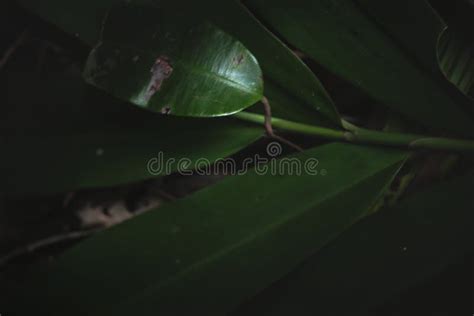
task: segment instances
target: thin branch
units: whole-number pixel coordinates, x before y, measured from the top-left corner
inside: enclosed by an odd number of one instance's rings
[[[360,128],[343,121],[345,130],[340,130],[310,125],[278,118],[271,118],[271,125],[285,131],[321,138],[329,140],[358,144],[365,144],[387,146],[406,148],[412,150],[438,150],[469,153],[474,153],[474,139],[459,139],[411,134],[396,133],[371,130]],[[258,114],[246,112],[234,113],[234,117],[250,122],[261,124],[267,122],[268,126],[268,115],[263,116]]]

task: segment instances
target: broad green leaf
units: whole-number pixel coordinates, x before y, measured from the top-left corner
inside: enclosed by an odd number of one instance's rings
[[[265,82],[265,94],[271,102],[274,115],[292,120],[320,125],[330,125],[341,126],[340,119],[332,101],[317,78],[293,52],[267,30],[237,1],[221,1],[207,0],[203,2],[182,4],[187,10],[196,12],[196,16],[205,16],[220,28],[232,35],[246,46],[257,58],[262,68]],[[46,20],[55,24],[65,31],[76,36],[91,47],[98,43],[101,26],[105,15],[108,9],[125,1],[119,0],[94,0],[74,1],[46,0],[40,2],[29,0],[18,0],[23,6],[38,14]],[[158,1],[144,0],[136,0],[133,4],[142,4],[159,3]],[[179,1],[165,1],[179,5]]]
[[[141,315],[184,315],[193,314],[206,315],[223,314],[289,272],[305,258],[330,241],[342,231],[365,215],[369,207],[387,187],[400,167],[406,155],[397,151],[375,149],[344,144],[329,144],[295,155],[291,161],[311,171],[298,176],[282,169],[263,170],[261,166],[245,175],[232,177],[181,200],[171,203],[97,235],[68,251],[46,270],[39,273],[36,285],[31,284],[32,278],[28,277],[28,285],[17,283],[17,297],[13,288],[0,297],[1,305],[5,312],[27,313],[27,309],[35,310],[37,314],[47,311],[49,315],[61,315],[67,311],[68,315],[101,315],[105,314],[122,315],[136,314]],[[289,162],[288,157],[274,162],[277,167],[283,161]],[[18,300],[29,304],[17,304]]]
[[[89,56],[84,74],[87,81],[122,99],[152,111],[181,116],[217,116],[228,115],[242,110],[261,100],[263,96],[263,82],[261,70],[256,59],[241,43],[211,24],[194,19],[195,13],[184,12],[168,7],[155,8],[150,6],[123,6],[109,11],[105,20],[100,41]]]
[[[246,2],[259,16],[288,41],[336,74],[348,80],[379,101],[425,126],[464,135],[474,135],[472,127],[473,121],[462,108],[461,104],[466,101],[459,92],[451,90],[439,68],[436,56],[437,42],[438,36],[445,26],[429,5],[423,0],[384,1],[372,0],[322,0],[318,1],[302,0],[278,0],[270,2],[263,0],[251,0]]]
[[[385,209],[353,226],[334,241],[269,289],[264,291],[235,314],[244,315],[254,314],[277,315],[297,314],[302,315],[350,315],[358,310],[379,305],[403,289],[410,287],[441,271],[445,267],[473,250],[474,198],[472,194],[474,183],[474,172],[430,187],[404,200],[392,209]]]
[[[108,97],[85,84],[79,76],[51,75],[45,78],[38,78],[28,74],[16,73],[8,76],[6,106],[1,109],[0,124],[2,130],[1,189],[2,193],[48,193],[88,187],[97,187],[117,185],[165,174],[165,170],[154,168],[150,174],[147,163],[162,153],[164,158],[178,160],[185,158],[193,162],[200,158],[212,162],[219,158],[227,157],[253,142],[263,135],[263,127],[249,125],[234,119],[213,119],[211,124],[205,119],[179,118],[146,112]],[[174,164],[167,172],[174,172],[178,165]],[[28,86],[28,93],[24,93],[24,86]]]

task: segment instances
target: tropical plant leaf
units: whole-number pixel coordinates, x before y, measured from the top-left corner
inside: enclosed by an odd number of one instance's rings
[[[187,2],[181,6],[192,12],[206,17],[216,25],[242,42],[257,58],[263,70],[265,82],[265,93],[272,105],[272,110],[275,116],[312,124],[328,126],[341,126],[340,118],[331,99],[317,78],[293,52],[261,25],[237,0],[223,1],[206,0],[205,2],[193,3]],[[22,5],[69,33],[76,36],[91,47],[97,44],[102,23],[107,10],[115,5],[125,2],[121,0],[100,0],[74,1],[46,0],[41,2],[26,0],[18,0]],[[134,4],[151,4],[160,2],[148,0],[133,1]],[[174,3],[170,1],[165,3]]]
[[[280,0],[270,3],[264,0],[251,0],[246,3],[274,29],[291,43],[336,74],[348,80],[379,101],[425,126],[464,135],[474,135],[472,127],[473,120],[462,108],[459,95],[450,89],[439,68],[436,56],[436,47],[439,33],[445,26],[429,5],[423,0],[384,1],[368,0],[355,1],[349,0],[326,0],[316,1],[302,0],[296,1]]]
[[[275,116],[316,125],[328,125],[328,122],[337,127],[341,126],[340,117],[331,98],[318,79],[304,63],[282,42],[268,30],[238,1],[216,1],[216,4],[211,6],[212,11],[208,12],[212,21],[244,43],[257,58],[264,72],[265,86],[265,94],[270,100],[272,107],[272,111]]]
[[[405,46],[409,48],[410,52],[416,56],[418,62],[432,71],[435,76],[439,74],[440,69],[453,84],[465,95],[469,95],[469,91],[466,89],[468,78],[472,77],[473,67],[469,59],[472,54],[472,32],[464,30],[465,36],[460,36],[460,30],[456,30],[464,21],[454,27],[447,28],[447,24],[431,8],[426,0],[409,2],[411,10],[407,10],[405,6],[394,3],[386,6],[383,2],[371,0],[359,0],[378,22],[389,30],[390,34],[395,34],[395,38]],[[467,7],[463,4],[462,9],[473,10],[466,1]],[[469,23],[464,28],[472,27],[472,19],[468,19]],[[457,6],[460,2],[447,4]],[[454,61],[456,70],[451,69]],[[400,23],[402,17],[404,23]]]
[[[337,239],[308,260],[297,269],[265,291],[241,308],[237,314],[247,315],[251,314],[286,315],[293,313],[300,315],[344,315],[355,314],[358,309],[362,310],[379,305],[403,289],[410,287],[439,272],[446,266],[473,250],[473,215],[474,199],[472,193],[474,182],[474,173],[470,172],[466,175],[432,186],[404,200],[398,205],[390,209],[381,210],[376,214],[365,219],[345,232]]]
[[[211,315],[226,312],[291,270],[306,257],[320,248],[346,228],[366,214],[368,208],[386,188],[402,164],[406,155],[397,151],[379,150],[345,144],[329,144],[295,155],[291,161],[313,172],[304,172],[299,176],[285,172],[279,175],[284,169],[263,170],[261,166],[245,175],[229,178],[213,186],[108,230],[71,249],[46,271],[36,274],[36,284],[27,276],[28,285],[16,283],[17,293],[12,289],[0,297],[2,308],[7,312],[24,313],[23,308],[58,316],[66,311],[71,315],[98,315],[107,314],[128,315],[132,312],[141,315],[181,315],[191,313]],[[283,160],[272,162],[277,168]],[[28,301],[28,305],[16,303]]]
[[[441,68],[446,77],[465,94],[471,96],[469,97],[474,98],[474,41],[463,38],[449,28],[444,31],[439,41],[438,52],[438,56]]]
[[[234,119],[214,119],[212,125],[205,119],[180,118],[150,113],[116,101],[84,83],[79,76],[65,76],[51,75],[46,79],[15,72],[8,77],[7,100],[0,119],[4,140],[0,166],[2,175],[1,188],[2,193],[50,193],[81,188],[111,186],[140,180],[176,171],[177,163],[167,170],[154,168],[150,171],[147,164],[150,159],[156,159],[161,152],[164,159],[174,159],[178,162],[182,157],[190,161],[189,168],[193,167],[195,161],[200,158],[212,162],[219,158],[227,157],[263,136],[263,127],[253,126]],[[24,86],[29,86],[28,93],[24,93]]]
[[[184,116],[217,116],[228,115],[242,110],[261,100],[263,96],[263,82],[261,70],[256,59],[241,43],[211,24],[194,19],[195,13],[184,12],[165,7],[157,8],[149,6],[125,6],[109,10],[104,24],[101,41],[92,51],[87,61],[84,76],[88,82],[101,88],[122,99],[144,108],[163,113]]]

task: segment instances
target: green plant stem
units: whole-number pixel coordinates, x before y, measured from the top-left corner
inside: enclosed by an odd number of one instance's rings
[[[370,130],[357,127],[343,120],[343,126],[346,130],[339,130],[328,128],[309,125],[278,118],[271,118],[272,126],[281,130],[320,138],[329,140],[361,144],[370,144],[387,146],[402,147],[412,149],[423,149],[442,150],[474,153],[474,140],[467,140],[409,134],[385,132]],[[264,125],[265,120],[264,115],[246,112],[240,112],[233,115],[235,117],[246,121]]]

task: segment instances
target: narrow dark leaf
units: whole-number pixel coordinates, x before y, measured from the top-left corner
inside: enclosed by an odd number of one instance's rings
[[[295,313],[299,315],[350,315],[361,309],[377,306],[402,290],[423,281],[428,277],[439,272],[447,265],[454,262],[473,249],[474,198],[472,194],[474,183],[474,172],[436,185],[408,198],[392,209],[384,209],[355,225],[293,272],[241,308],[237,314],[246,315],[252,314],[279,315],[286,315]]]
[[[0,184],[2,193],[47,193],[71,190],[81,188],[111,186],[163,175],[176,170],[177,164],[172,164],[170,168],[149,168],[148,163],[162,154],[163,161],[171,159],[189,161],[189,169],[199,157],[210,162],[231,155],[264,135],[263,128],[257,125],[250,125],[234,119],[213,119],[210,125],[208,119],[179,118],[146,112],[108,97],[85,84],[80,77],[56,75],[40,78],[25,74],[17,73],[8,77],[7,98],[0,117],[0,126],[3,132],[2,152],[0,167],[2,176]],[[24,93],[25,86],[29,86],[28,93]]]
[[[425,126],[464,135],[474,135],[472,127],[473,120],[464,109],[465,97],[457,91],[453,91],[440,71],[436,55],[438,36],[445,26],[425,0],[382,1],[374,0],[323,0],[319,1],[303,0],[278,0],[270,2],[263,0],[251,0],[246,2],[259,16],[288,41],[336,74],[348,80],[377,100]]]
[[[47,311],[49,315],[61,315],[66,312],[70,315],[101,315],[105,314],[124,315],[152,315],[221,314],[228,311],[290,271],[305,258],[316,251],[363,216],[391,181],[405,158],[405,154],[395,151],[383,151],[344,144],[329,144],[297,155],[290,160],[313,173],[304,172],[299,176],[286,173],[281,169],[257,169],[245,175],[232,177],[216,185],[198,192],[189,197],[145,214],[93,237],[70,250],[47,270],[36,274],[37,281],[33,287],[32,278],[28,277],[28,285],[16,284],[19,292],[12,290],[0,297],[2,308],[9,313],[27,313],[27,308],[40,313]],[[18,300],[28,301],[28,306],[17,304]],[[284,160],[274,161],[277,166]]]

